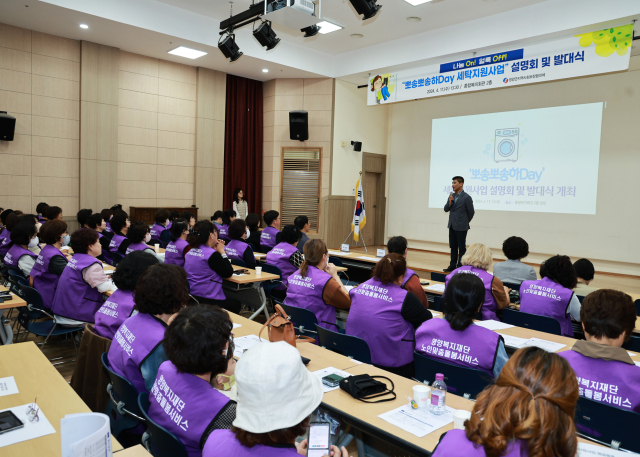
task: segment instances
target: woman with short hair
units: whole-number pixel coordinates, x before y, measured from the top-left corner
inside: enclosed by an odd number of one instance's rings
[[[4,258],[11,246],[11,234],[14,228],[18,223],[21,214],[23,214],[22,211],[13,211],[6,215],[4,230],[3,229],[2,235],[4,238],[0,244],[0,259]]]
[[[44,224],[47,220],[46,217],[46,213],[49,206],[48,204],[44,202],[40,202],[36,207],[36,212],[38,216],[39,222]]]
[[[171,213],[168,209],[160,208],[154,214],[154,218],[155,222],[150,231],[150,240],[146,241],[154,240],[159,243],[164,247],[170,241],[171,237],[170,233],[168,230],[170,222]]]
[[[70,236],[68,235],[66,222],[58,220],[53,220],[42,226],[39,235],[40,240],[46,244],[42,249],[31,272],[32,282],[34,288],[41,294],[45,308],[50,309],[53,301],[59,280],[68,262],[72,257],[68,254],[62,252],[61,248],[70,244]]]
[[[86,221],[86,228],[96,231],[98,234],[100,242],[102,246],[102,251],[101,260],[103,260],[107,263],[113,265],[113,259],[109,250],[110,243],[113,236],[113,232],[109,233],[106,232],[106,224],[101,214],[102,213],[94,213],[88,217]]]
[[[131,242],[127,237],[130,226],[130,222],[127,217],[124,217],[120,215],[114,215],[111,220],[110,223],[113,233],[109,246],[109,250],[112,255],[117,254],[124,257],[128,248],[131,244]]]
[[[15,226],[11,232],[11,244],[3,260],[4,264],[10,267],[17,268],[21,270],[25,277],[29,276],[38,256],[39,255],[29,250],[38,246],[39,240],[37,235],[38,230],[34,224],[22,222]]]
[[[295,225],[286,225],[280,233],[280,242],[269,251],[266,256],[266,263],[278,267],[282,274],[281,279],[282,283],[270,292],[279,299],[284,299],[287,287],[287,281],[290,275],[300,268],[304,259],[302,253],[297,249],[297,245],[301,238],[302,234]]]
[[[223,223],[223,218],[224,212],[220,210],[216,210],[210,219],[216,226],[220,227]]]
[[[62,210],[60,207],[56,206],[51,206],[47,208],[46,213],[46,217],[48,221],[54,220],[57,219],[62,220],[63,215],[62,214]]]
[[[167,243],[165,254],[165,263],[174,264],[184,268],[185,259],[185,255],[188,250],[188,243],[186,240],[190,230],[187,220],[180,218],[174,220],[170,230],[171,236],[171,242]]]
[[[506,282],[520,284],[526,280],[536,280],[537,276],[534,268],[521,262],[522,259],[528,256],[529,252],[529,247],[527,242],[522,238],[515,236],[511,236],[503,242],[502,250],[507,259],[506,261],[495,264],[493,271],[494,276],[498,277],[501,281]]]
[[[195,225],[196,221],[196,219],[194,213],[190,211],[182,211],[184,212],[180,213],[179,218],[184,219],[187,223],[189,227],[189,231],[191,231]]]
[[[230,209],[223,212],[222,218],[222,224],[219,228],[220,232],[219,237],[225,241],[225,243],[230,241],[228,230],[230,225],[232,221],[236,219],[236,212]]]
[[[259,252],[260,246],[260,237],[261,233],[259,229],[260,221],[260,216],[254,213],[250,213],[245,220],[247,225],[249,232],[247,239],[246,238],[247,243],[251,244],[255,252]]]
[[[105,232],[110,233],[114,232],[113,231],[110,226],[110,221],[113,215],[113,214],[112,210],[108,209],[103,209],[100,213],[102,216],[104,220],[106,225]]]
[[[254,269],[256,265],[255,257],[252,249],[245,241],[247,237],[245,220],[237,218],[231,222],[228,232],[230,239],[229,243],[225,245],[225,253],[230,259],[241,260],[245,263],[248,268]]]
[[[127,237],[131,242],[126,251],[125,255],[137,250],[146,251],[155,255],[155,250],[150,246],[148,244],[151,240],[150,230],[147,224],[141,221],[134,221],[128,229]]]

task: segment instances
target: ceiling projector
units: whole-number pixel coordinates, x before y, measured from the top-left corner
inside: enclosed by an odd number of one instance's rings
[[[309,0],[265,0],[265,9],[263,19],[293,29],[301,29],[321,22],[320,15],[320,4],[321,0],[317,0],[318,15],[316,12],[316,4]]]

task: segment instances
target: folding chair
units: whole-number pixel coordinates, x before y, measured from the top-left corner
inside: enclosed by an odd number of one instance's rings
[[[640,414],[626,409],[619,408],[582,397],[579,397],[576,410],[575,423],[579,435],[614,449],[640,453],[640,438],[637,433],[640,428]]]
[[[546,316],[542,316],[504,308],[503,310],[503,322],[508,324],[552,334],[558,335],[562,335],[560,323],[556,319]]]
[[[318,324],[316,315],[310,310],[289,305],[282,303],[281,305],[284,311],[289,315],[291,322],[293,322],[296,335],[308,336],[317,340],[317,333],[314,328]]]
[[[442,273],[432,272],[431,273],[431,280],[439,282],[446,282],[446,275]]]
[[[350,358],[355,359],[361,362],[371,364],[371,354],[370,349],[366,341],[358,337],[352,335],[348,335],[326,329],[316,324],[316,329],[320,346]]]
[[[640,337],[632,335],[629,341],[624,343],[623,343],[622,347],[627,350],[636,352],[640,353]]]
[[[138,403],[139,409],[142,413],[146,421],[147,430],[142,437],[142,445],[155,457],[189,457],[184,445],[177,437],[156,423],[149,417],[148,413],[150,405],[148,393],[141,393],[138,397]]]

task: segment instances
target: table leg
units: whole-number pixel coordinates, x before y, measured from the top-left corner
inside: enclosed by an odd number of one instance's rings
[[[0,339],[3,345],[12,344],[13,340],[13,331],[10,324],[8,320],[5,321],[4,314],[6,310],[2,309],[0,312]]]

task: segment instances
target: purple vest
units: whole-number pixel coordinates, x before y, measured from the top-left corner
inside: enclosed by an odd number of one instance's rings
[[[113,371],[131,382],[139,393],[147,392],[144,379],[141,372],[141,367],[146,358],[163,342],[166,326],[163,322],[151,315],[144,313],[139,313],[126,319],[115,333],[108,354],[109,363]]]
[[[55,256],[59,255],[65,257],[62,252],[52,245],[47,244],[41,251],[32,269],[31,274],[33,281],[34,288],[41,294],[45,308],[50,309],[54,297],[58,282],[61,276],[49,272],[49,264],[51,259]]]
[[[573,294],[572,290],[568,289],[546,277],[539,280],[525,281],[521,284],[520,291],[520,311],[533,314],[551,317],[557,320],[561,326],[562,335],[573,337],[573,330],[570,316],[568,309]]]
[[[404,289],[406,284],[413,275],[417,276],[417,274],[412,270],[408,268],[407,268],[402,282],[402,286]]]
[[[437,446],[432,455],[434,457],[486,457],[486,453],[483,447],[476,444],[468,440],[464,430],[453,429],[448,431]],[[509,443],[504,454],[500,457],[528,457],[528,448],[527,444],[520,440]]]
[[[558,353],[567,360],[575,372],[579,387],[580,396],[613,406],[628,409],[640,413],[640,367],[613,360],[607,360],[590,358],[572,350],[568,350]]]
[[[139,243],[133,243],[127,247],[125,254],[126,255],[134,251],[138,250],[142,251],[146,249],[154,249],[142,241]]]
[[[192,249],[185,255],[185,268],[192,295],[219,300],[223,300],[226,298],[223,291],[223,279],[214,271],[209,267],[208,260],[210,256],[214,253],[214,249],[206,245],[200,245],[198,248]]]
[[[292,273],[299,269],[289,262],[289,257],[296,252],[298,252],[297,247],[285,242],[281,242],[270,250],[266,257],[266,263],[278,267],[282,273],[282,284],[275,289],[285,290],[287,286],[287,280]]]
[[[415,344],[415,334],[413,325],[404,319],[401,314],[401,309],[408,292],[397,285],[390,283],[385,285],[374,277],[356,287],[350,291],[351,306],[346,325],[346,334],[353,335],[363,339],[368,343],[371,353],[372,363],[379,365],[391,367],[399,367],[412,363]]]
[[[8,229],[4,228],[0,234],[0,258],[3,258],[9,248],[8,246],[10,242],[10,232]]]
[[[168,225],[164,228],[167,230],[169,230],[172,226],[172,221],[169,221]]]
[[[176,436],[184,445],[190,457],[200,457],[202,453],[200,443],[202,436],[208,427],[225,405],[232,400],[214,388],[206,381],[192,374],[180,373],[171,361],[166,361],[161,364],[149,396],[150,404],[148,414],[153,421]]]
[[[243,260],[243,256],[246,250],[250,248],[248,244],[242,241],[235,240],[231,240],[225,247],[225,252],[228,258],[239,260]]]
[[[337,331],[336,320],[336,308],[324,302],[323,297],[324,288],[331,278],[330,274],[320,270],[313,266],[309,266],[307,272],[307,276],[303,278],[299,270],[295,271],[289,278],[288,287],[285,303],[287,305],[310,310],[315,314],[319,326],[333,331]]]
[[[110,225],[110,222],[107,221],[105,222],[106,226],[105,231],[109,232],[113,232],[113,231]]]
[[[221,238],[225,240],[225,241],[229,241],[230,239],[228,233],[229,226],[225,224],[224,224],[220,226],[219,227],[219,238]]]
[[[151,239],[160,241],[162,232],[168,229],[161,225],[156,222],[151,228],[150,231]]]
[[[114,234],[110,242],[109,247],[110,252],[120,254],[118,250],[122,242],[127,239],[124,235]]]
[[[132,314],[135,304],[133,291],[118,289],[105,301],[95,315],[95,320],[94,333],[105,338],[112,339],[120,326]]]
[[[188,242],[182,239],[183,238],[178,238],[176,241],[172,241],[167,245],[165,253],[165,263],[170,264],[174,264],[179,266],[184,267],[185,262],[185,258],[183,254],[184,250],[188,245]]]
[[[479,277],[483,282],[485,290],[485,299],[481,310],[482,320],[499,320],[496,313],[497,309],[497,303],[496,303],[492,293],[492,283],[494,276],[486,271],[472,266],[463,266],[452,271],[446,278],[445,289],[453,275],[461,273],[469,274],[473,274]]]
[[[273,447],[258,444],[250,448],[243,446],[236,438],[235,434],[230,430],[225,430],[219,429],[212,432],[206,442],[202,453],[202,457],[218,457],[222,456],[237,457],[293,457],[300,456],[293,444],[289,447]]]
[[[38,255],[28,250],[17,244],[13,244],[6,254],[4,258],[4,263],[8,266],[18,268],[18,264],[21,257],[27,255],[33,258],[33,259],[37,259]]]
[[[279,232],[276,228],[269,226],[262,230],[260,237],[260,245],[270,250],[276,245],[276,237]]]
[[[455,365],[481,370],[493,376],[493,370],[501,336],[495,332],[472,324],[466,329],[462,331],[453,330],[445,319],[430,319],[422,324],[416,331],[415,335],[416,343],[416,351],[428,357]]]
[[[104,259],[107,263],[111,264],[113,263],[113,259],[109,251],[103,249],[102,251],[102,255]],[[99,232],[96,231],[99,237],[99,241],[102,237],[106,236]]]
[[[60,278],[61,287],[57,288],[55,296],[51,308],[54,313],[60,316],[84,322],[94,323],[94,318],[96,311],[100,308],[103,303],[103,296],[97,289],[92,287],[85,282],[82,275],[85,269],[97,263],[102,269],[102,263],[97,259],[87,254],[76,253],[67,264]]]

